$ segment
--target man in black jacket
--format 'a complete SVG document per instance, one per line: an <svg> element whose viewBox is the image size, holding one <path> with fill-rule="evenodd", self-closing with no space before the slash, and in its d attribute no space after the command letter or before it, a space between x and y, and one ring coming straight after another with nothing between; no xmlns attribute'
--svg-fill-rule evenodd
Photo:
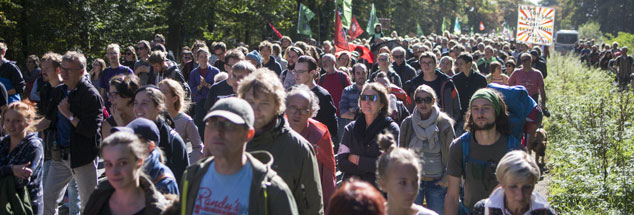
<svg viewBox="0 0 634 215"><path fill-rule="evenodd" d="M0 42L0 81L5 87L7 91L8 96L7 105L15 101L20 101L20 93L23 93L26 85L26 83L22 76L22 74L19 69L15 64L15 62L7 60L4 57L8 48L4 42Z"/></svg>
<svg viewBox="0 0 634 215"><path fill-rule="evenodd" d="M167 78L173 79L180 83L188 94L188 96L191 91L187 82L184 78L177 65L169 66L167 62L166 53L161 51L153 51L149 57L149 61L153 69L156 73L152 74L149 79L148 84L158 85L159 82Z"/></svg>
<svg viewBox="0 0 634 215"><path fill-rule="evenodd" d="M52 154L53 160L50 166L44 189L44 214L56 214L57 206L64 191L72 177L77 184L83 209L97 183L97 156L101 139L100 129L103 118L103 100L96 89L84 75L86 66L86 59L82 53L70 51L63 56L60 71L64 84L56 87L52 93L50 107L58 107L47 110L46 118L51 121L50 126L56 128L55 136L57 135Z"/></svg>
<svg viewBox="0 0 634 215"><path fill-rule="evenodd" d="M309 87L314 94L319 98L319 110L313 119L317 120L327 126L334 143L338 142L337 139L338 126L336 114L336 109L334 105L332 97L328 91L322 87L316 84L313 78L318 73L316 60L309 56L301 56L296 63L293 73L296 83L296 85L303 84Z"/></svg>

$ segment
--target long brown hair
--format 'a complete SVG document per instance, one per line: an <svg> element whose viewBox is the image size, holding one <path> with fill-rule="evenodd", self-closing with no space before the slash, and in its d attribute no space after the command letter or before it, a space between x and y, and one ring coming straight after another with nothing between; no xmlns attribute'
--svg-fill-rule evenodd
<svg viewBox="0 0 634 215"><path fill-rule="evenodd" d="M495 123L497 131L504 135L508 135L511 133L510 131L509 114L505 103L502 96L496 91L494 92L498 97L500 101L500 111L496 118ZM476 126L472 117L471 111L471 107L469 106L465 116L464 130L472 132L476 130Z"/></svg>

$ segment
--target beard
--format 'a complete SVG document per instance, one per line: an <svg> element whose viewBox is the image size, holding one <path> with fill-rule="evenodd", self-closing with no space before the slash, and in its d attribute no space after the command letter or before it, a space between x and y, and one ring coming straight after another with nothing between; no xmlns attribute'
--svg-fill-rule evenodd
<svg viewBox="0 0 634 215"><path fill-rule="evenodd" d="M294 69L295 64L294 63L292 64L289 63L287 66L287 68L290 72L291 71Z"/></svg>
<svg viewBox="0 0 634 215"><path fill-rule="evenodd" d="M487 123L481 126L474 122L474 126L476 131L479 130L489 130L494 128L496 124L494 123L496 122L490 123L487 122Z"/></svg>

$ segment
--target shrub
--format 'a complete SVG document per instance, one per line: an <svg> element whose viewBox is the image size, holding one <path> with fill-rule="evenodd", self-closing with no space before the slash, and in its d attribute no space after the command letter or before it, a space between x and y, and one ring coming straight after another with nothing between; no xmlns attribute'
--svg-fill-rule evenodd
<svg viewBox="0 0 634 215"><path fill-rule="evenodd" d="M583 66L573 55L563 56L558 53L553 53L548 61L548 70L552 73L546 81L549 108L552 115L545 123L545 127L549 134L549 165L552 175L552 182L549 189L549 199L554 208L562 214L634 214L634 184L632 179L634 175L634 126L632 122L634 115L634 97L630 91L621 92L612 84L613 76L608 72Z"/></svg>

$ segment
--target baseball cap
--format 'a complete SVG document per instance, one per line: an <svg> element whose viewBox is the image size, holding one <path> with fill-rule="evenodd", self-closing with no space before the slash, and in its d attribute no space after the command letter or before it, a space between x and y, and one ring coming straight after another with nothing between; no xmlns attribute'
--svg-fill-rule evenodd
<svg viewBox="0 0 634 215"><path fill-rule="evenodd" d="M254 120L254 115L253 111L251 107L245 100L239 98L231 97L229 98L220 99L211 109L209 113L204 117L204 121L206 121L212 117L221 117L226 119L236 124L246 124L249 128L253 128Z"/></svg>
<svg viewBox="0 0 634 215"><path fill-rule="evenodd" d="M127 126L123 127L121 126L112 128L110 132L124 131L136 134L138 136L143 139L157 143L159 142L160 135L159 134L159 129L153 121L143 118L137 118L129 123Z"/></svg>

